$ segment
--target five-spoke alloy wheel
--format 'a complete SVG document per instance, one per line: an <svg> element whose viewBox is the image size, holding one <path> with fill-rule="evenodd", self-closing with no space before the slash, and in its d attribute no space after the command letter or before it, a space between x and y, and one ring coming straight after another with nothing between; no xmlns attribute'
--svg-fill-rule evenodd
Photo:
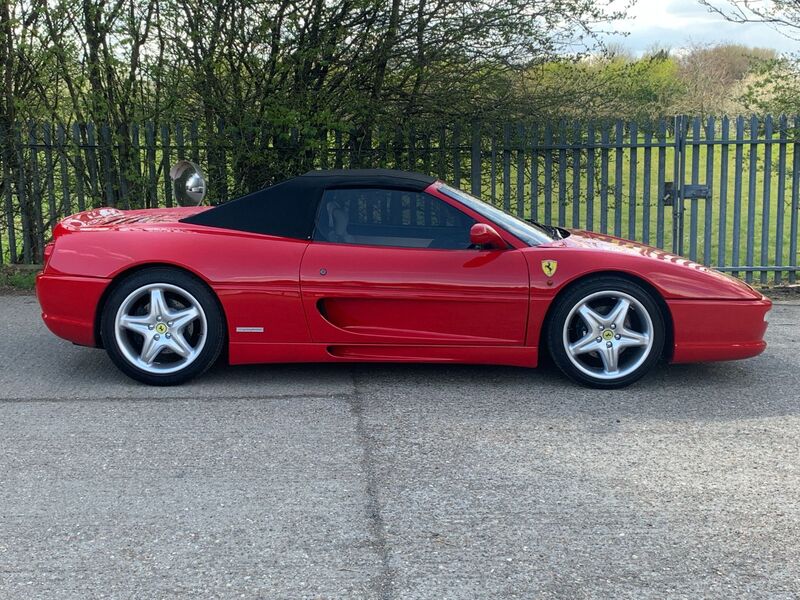
<svg viewBox="0 0 800 600"><path fill-rule="evenodd" d="M664 322L660 309L648 291L638 284L623 278L608 276L586 280L569 289L556 305L548 329L548 346L555 363L571 378L581 383L595 387L615 388L627 385L643 376L660 358L664 342Z"/></svg>
<svg viewBox="0 0 800 600"><path fill-rule="evenodd" d="M213 295L200 281L181 271L163 268L155 268L139 272L124 280L113 289L106 303L102 318L102 338L111 359L128 375L140 381L156 385L170 385L180 383L200 374L212 365L220 354L224 338L224 328L219 308Z"/></svg>

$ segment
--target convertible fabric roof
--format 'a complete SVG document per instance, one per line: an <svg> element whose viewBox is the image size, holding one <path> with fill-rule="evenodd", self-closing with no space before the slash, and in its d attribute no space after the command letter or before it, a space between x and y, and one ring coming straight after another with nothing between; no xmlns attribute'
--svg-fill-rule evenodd
<svg viewBox="0 0 800 600"><path fill-rule="evenodd" d="M436 178L419 173L385 169L355 169L351 170L324 170L310 171L300 177L314 180L324 181L324 187L328 188L339 187L358 187L397 188L421 191L427 188L431 183L435 182Z"/></svg>
<svg viewBox="0 0 800 600"><path fill-rule="evenodd" d="M401 189L421 192L437 179L417 173L383 169L361 169L357 170L341 170L311 171L305 174L247 195L186 218L183 222L255 233L300 239L311 238L317 207L325 189L360 188L378 188Z"/></svg>

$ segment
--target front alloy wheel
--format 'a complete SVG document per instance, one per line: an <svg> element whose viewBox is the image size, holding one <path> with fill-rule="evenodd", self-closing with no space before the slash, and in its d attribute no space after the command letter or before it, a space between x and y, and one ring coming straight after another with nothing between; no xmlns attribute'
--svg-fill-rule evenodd
<svg viewBox="0 0 800 600"><path fill-rule="evenodd" d="M595 387L615 388L630 384L650 370L660 357L664 341L664 327L662 315L655 301L647 291L636 283L616 277L603 277L579 283L559 300L549 326L548 345L555 362L568 376L581 383Z"/></svg>

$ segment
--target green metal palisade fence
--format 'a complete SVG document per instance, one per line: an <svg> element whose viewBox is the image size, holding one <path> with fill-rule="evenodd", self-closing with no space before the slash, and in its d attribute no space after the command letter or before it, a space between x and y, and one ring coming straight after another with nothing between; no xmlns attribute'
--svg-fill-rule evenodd
<svg viewBox="0 0 800 600"><path fill-rule="evenodd" d="M263 127L243 129L221 123L129 124L111 129L108 125L24 123L0 132L2 179L0 206L0 263L40 263L43 248L59 218L91 207L110 206L125 209L174 205L167 173L173 162L184 157L198 162L208 175L212 202L223 202L263 186L315 168L385 167L419 171L435 175L523 218L569 227L584 228L641 241L753 281L795 282L798 269L798 198L800 190L800 117L676 117L643 124L619 120L499 123L476 122L429 127L411 125L361 134L339 129L307 131Z"/></svg>

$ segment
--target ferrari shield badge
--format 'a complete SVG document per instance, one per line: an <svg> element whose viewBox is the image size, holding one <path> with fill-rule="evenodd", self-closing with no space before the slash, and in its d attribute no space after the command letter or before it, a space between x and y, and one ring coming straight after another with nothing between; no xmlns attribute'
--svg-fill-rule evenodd
<svg viewBox="0 0 800 600"><path fill-rule="evenodd" d="M550 277L554 275L557 269L557 261L553 260L541 260L541 266L542 270L546 276Z"/></svg>

